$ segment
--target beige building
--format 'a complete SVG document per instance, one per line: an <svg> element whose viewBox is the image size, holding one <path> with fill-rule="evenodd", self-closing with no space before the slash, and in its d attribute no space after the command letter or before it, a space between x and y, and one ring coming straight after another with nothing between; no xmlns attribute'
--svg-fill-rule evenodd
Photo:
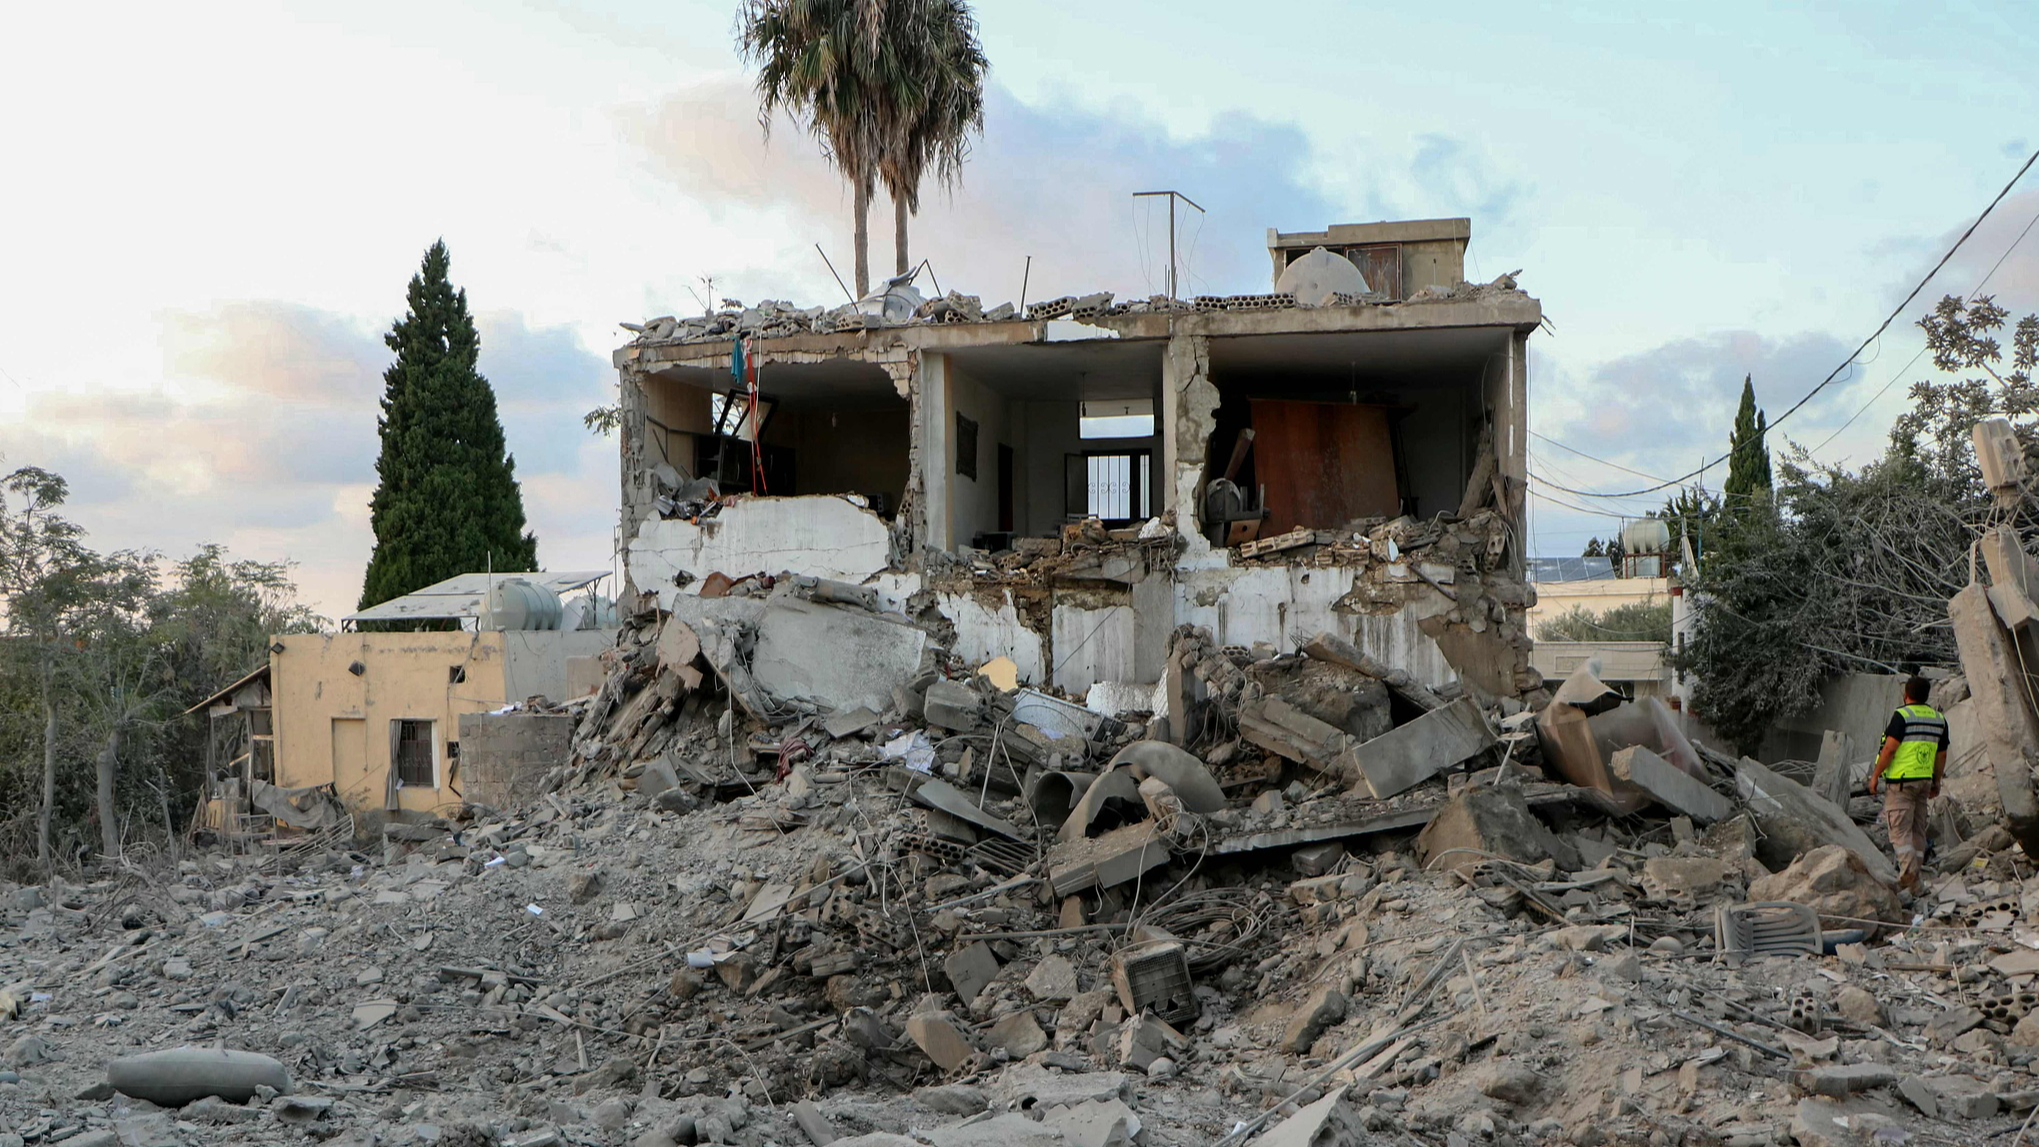
<svg viewBox="0 0 2039 1147"><path fill-rule="evenodd" d="M442 810L464 800L458 728L460 714L490 712L538 696L558 700L566 697L566 658L594 655L614 643L612 631L525 631L349 632L278 637L272 646L271 683L277 786L288 789L329 785L350 809Z"/></svg>
<svg viewBox="0 0 2039 1147"><path fill-rule="evenodd" d="M261 832L237 827L269 810L289 814L264 787L270 784L288 793L327 788L350 810L438 811L463 802L468 788L461 755L460 718L542 698L556 702L570 699L568 660L592 658L614 643L613 607L591 593L563 601L564 596L607 578L607 571L519 575L465 574L343 618L342 633L274 636L267 663L192 710L204 710L212 727L211 789L203 819L216 829ZM462 628L411 632L361 631L360 624L393 621L457 622Z"/></svg>

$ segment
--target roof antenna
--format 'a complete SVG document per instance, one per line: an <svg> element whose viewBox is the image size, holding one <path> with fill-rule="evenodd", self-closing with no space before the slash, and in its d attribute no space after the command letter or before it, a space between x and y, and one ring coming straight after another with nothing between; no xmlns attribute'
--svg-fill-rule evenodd
<svg viewBox="0 0 2039 1147"><path fill-rule="evenodd" d="M844 291L852 306L857 302L856 297L849 289L818 242L815 245L818 254L823 258L824 262L839 285Z"/></svg>
<svg viewBox="0 0 2039 1147"><path fill-rule="evenodd" d="M1019 317L1024 318L1026 310L1026 298L1030 274L1032 257L1030 253L1026 258L1023 274L1022 290L1020 294L1019 309Z"/></svg>

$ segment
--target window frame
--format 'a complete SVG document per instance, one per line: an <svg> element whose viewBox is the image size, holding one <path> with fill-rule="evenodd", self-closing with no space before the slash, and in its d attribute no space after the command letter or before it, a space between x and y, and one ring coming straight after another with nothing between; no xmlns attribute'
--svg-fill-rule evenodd
<svg viewBox="0 0 2039 1147"><path fill-rule="evenodd" d="M392 742L396 750L389 767L395 775L397 788L424 788L439 789L442 770L443 752L437 733L437 720L433 718L400 717L390 719L395 728ZM409 780L405 778L403 746L407 743L404 734L406 726L423 726L425 730L424 740L430 765L430 777L428 782Z"/></svg>

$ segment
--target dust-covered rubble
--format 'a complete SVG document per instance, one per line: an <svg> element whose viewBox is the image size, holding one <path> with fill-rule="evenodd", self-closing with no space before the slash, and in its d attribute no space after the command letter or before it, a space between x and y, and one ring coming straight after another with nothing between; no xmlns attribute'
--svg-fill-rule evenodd
<svg viewBox="0 0 2039 1147"><path fill-rule="evenodd" d="M2039 885L1996 827L1947 852L1926 894L1893 893L1824 821L1782 865L1728 757L1651 737L1660 762L1731 805L1706 825L1652 800L1528 727L1522 701L1424 687L1327 634L1296 654L1221 648L1193 628L1177 633L1161 713L1093 714L1068 698L998 686L933 643L862 682L854 710L783 692L757 649L765 612L791 601L879 620L875 604L802 578L752 579L677 616L643 604L619 636L601 693L563 708L578 718L575 754L519 806L393 820L350 848L191 853L5 892L0 943L0 1143L135 1144L878 1144L1723 1144L2007 1141L2037 1105ZM1390 797L1338 763L1455 708L1484 732ZM168 1108L114 1090L130 1057L188 1046L250 1055L170 1057L203 1097ZM1614 728L1638 714L1570 682L1548 706ZM1747 915L1762 898L1805 904L1810 937ZM289 1078L230 1088L210 1064L266 1071L269 1056Z"/></svg>

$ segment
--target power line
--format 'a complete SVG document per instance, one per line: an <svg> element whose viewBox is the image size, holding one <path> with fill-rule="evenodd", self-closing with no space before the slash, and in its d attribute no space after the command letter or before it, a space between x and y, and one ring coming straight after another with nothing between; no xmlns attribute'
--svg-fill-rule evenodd
<svg viewBox="0 0 2039 1147"><path fill-rule="evenodd" d="M1581 457L1639 477L1653 481L1661 481L1658 476L1636 470L1586 452L1532 430L1531 436Z"/></svg>
<svg viewBox="0 0 2039 1147"><path fill-rule="evenodd" d="M1882 335L1938 274L2039 159L2039 150L2035 150L2015 174L1932 268L1912 289L1905 298L1860 345L1827 376L1776 419L1768 422L1768 428L1778 427L1842 374L1870 344ZM1613 493L1574 489L1547 483L1567 493L1588 497L1621 497L1651 494L1697 477L1730 458L1731 450L1694 470L1671 480L1637 490Z"/></svg>
<svg viewBox="0 0 2039 1147"><path fill-rule="evenodd" d="M1912 367L1931 347L1923 345L1901 369L1874 395L1847 420L1809 453L1816 453L1823 449L1864 414L1894 386L1904 379ZM1995 274L2022 243L2039 221L2039 210L2033 216L1968 296L1970 302L1976 300Z"/></svg>

